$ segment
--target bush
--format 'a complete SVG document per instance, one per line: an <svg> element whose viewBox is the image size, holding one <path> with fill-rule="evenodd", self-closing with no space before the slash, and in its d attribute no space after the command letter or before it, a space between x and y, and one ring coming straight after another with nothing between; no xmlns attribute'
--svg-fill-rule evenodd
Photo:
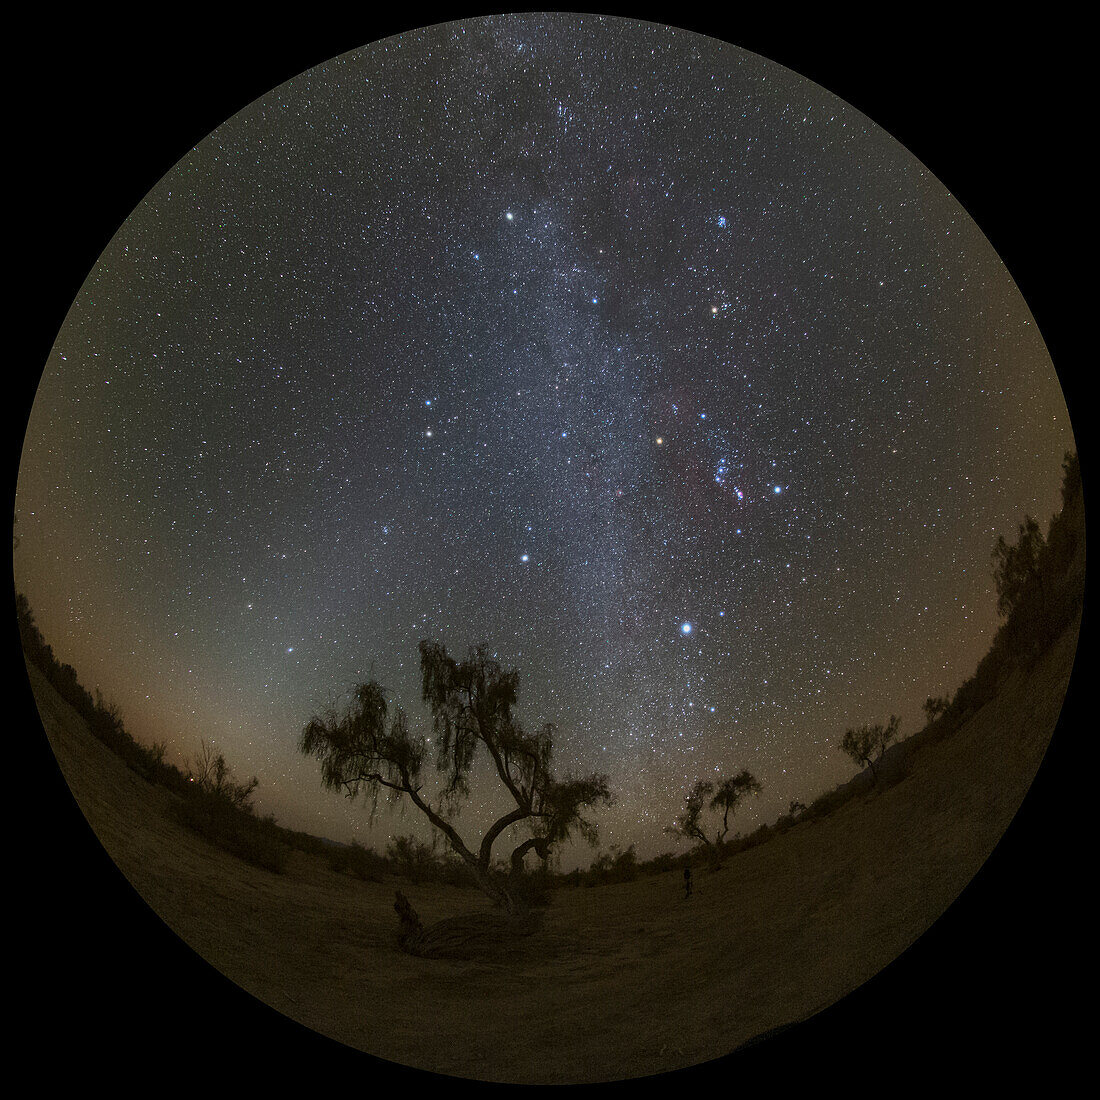
<svg viewBox="0 0 1100 1100"><path fill-rule="evenodd" d="M396 872L418 885L423 881L438 881L438 871L436 865L435 844L424 843L411 834L393 838L387 847L386 858L394 867Z"/></svg>
<svg viewBox="0 0 1100 1100"><path fill-rule="evenodd" d="M663 873L674 870L687 857L675 855L671 852L664 852L638 864L638 869L641 873L649 875Z"/></svg>
<svg viewBox="0 0 1100 1100"><path fill-rule="evenodd" d="M638 876L639 868L633 843L625 851L616 845L611 846L610 850L597 856L584 876L584 885L591 886L634 881Z"/></svg>
<svg viewBox="0 0 1100 1100"><path fill-rule="evenodd" d="M553 892L558 883L558 878L545 865L541 864L534 869L511 875L509 881L509 889L515 899L524 906L530 908L543 908L550 904Z"/></svg>
<svg viewBox="0 0 1100 1100"><path fill-rule="evenodd" d="M175 815L181 823L214 845L252 864L275 873L282 873L287 862L288 848L279 835L281 831L272 818L259 819L247 812L239 809L226 799L195 786L175 807Z"/></svg>
<svg viewBox="0 0 1100 1100"><path fill-rule="evenodd" d="M349 845L333 848L329 853L329 866L335 873L353 876L363 881L382 882L384 873L388 870L387 861L371 849L363 846L356 841Z"/></svg>

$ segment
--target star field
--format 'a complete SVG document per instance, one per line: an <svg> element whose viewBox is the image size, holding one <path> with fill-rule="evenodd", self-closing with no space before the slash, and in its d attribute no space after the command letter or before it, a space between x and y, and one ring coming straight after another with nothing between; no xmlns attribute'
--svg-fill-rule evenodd
<svg viewBox="0 0 1100 1100"><path fill-rule="evenodd" d="M59 656L121 705L129 730L184 757L212 739L241 774L260 777L257 805L290 827L384 847L388 833L418 831L416 819L381 816L370 831L364 811L321 791L316 768L294 751L304 720L373 674L416 716L418 640L435 637L456 652L483 640L520 673L520 712L529 722L556 721L558 769L608 771L618 802L601 816L601 838L651 855L671 845L662 834L694 779L748 767L765 787L740 822L746 830L851 774L835 744L846 725L901 714L903 734L918 729L923 699L954 690L986 650L997 621L988 550L1027 510L1045 519L1057 507L1061 454L1075 445L1057 377L1025 303L987 240L947 191L904 148L857 111L794 73L722 42L652 24L561 15L472 19L384 40L314 68L250 105L180 160L120 229L74 303L48 361L28 429L18 492L17 580ZM474 801L465 828L498 805Z"/></svg>

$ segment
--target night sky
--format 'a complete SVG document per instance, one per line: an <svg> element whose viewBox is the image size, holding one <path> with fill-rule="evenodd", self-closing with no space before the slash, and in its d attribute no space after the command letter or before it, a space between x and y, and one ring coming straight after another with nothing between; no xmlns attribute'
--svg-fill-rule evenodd
<svg viewBox="0 0 1100 1100"><path fill-rule="evenodd" d="M450 24L378 42L313 69L255 102L181 159L119 230L73 304L48 361L29 424L18 485L16 579L59 657L116 701L138 739L166 741L178 763L212 740L241 776L259 776L258 808L290 827L383 848L391 832L423 832L416 816L378 818L320 788L319 767L295 751L304 721L373 673L417 716L417 641L431 636L458 653L480 640L521 672L520 717L559 724L558 769L608 771L618 803L600 814L601 839L650 855L673 846L663 833L693 780L750 768L765 792L739 814L746 831L852 774L837 744L846 726L901 715L903 735L919 728L923 699L955 690L987 648L997 623L989 549L1029 511L1045 522L1058 505L1062 454L1075 446L1056 374L1027 306L988 241L938 180L881 128L822 88L761 57L687 31L594 17L524 15ZM459 821L470 832L504 801L486 797Z"/></svg>

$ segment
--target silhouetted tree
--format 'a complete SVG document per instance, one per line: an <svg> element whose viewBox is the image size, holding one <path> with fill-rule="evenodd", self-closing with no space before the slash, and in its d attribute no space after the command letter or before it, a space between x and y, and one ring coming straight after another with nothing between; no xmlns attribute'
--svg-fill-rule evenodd
<svg viewBox="0 0 1100 1100"><path fill-rule="evenodd" d="M707 800L713 793L714 783L703 780L697 780L685 798L684 807L672 825L666 827L664 832L710 846L712 842L703 829L701 823Z"/></svg>
<svg viewBox="0 0 1100 1100"><path fill-rule="evenodd" d="M206 793L217 796L242 811L253 813L252 798L258 784L258 779L254 777L245 783L238 782L233 776L232 771L223 754L214 750L213 746L201 741L199 753L195 757L188 772L188 779Z"/></svg>
<svg viewBox="0 0 1100 1100"><path fill-rule="evenodd" d="M25 594L19 592L16 598L17 621L24 648L30 648L36 644L40 648L40 639L33 611Z"/></svg>
<svg viewBox="0 0 1100 1100"><path fill-rule="evenodd" d="M694 842L706 848L715 864L720 864L723 843L731 825L731 818L740 802L748 795L758 795L763 788L750 772L744 770L736 775L717 783L706 780L696 780L686 797L683 809L671 826L666 827L665 832ZM721 812L721 825L715 827L711 838L703 825L703 816L706 809Z"/></svg>
<svg viewBox="0 0 1100 1100"><path fill-rule="evenodd" d="M593 861L586 875L587 884L592 885L604 883L633 881L638 876L638 864L634 844L624 850L618 845L612 845L608 851L599 854Z"/></svg>
<svg viewBox="0 0 1100 1100"><path fill-rule="evenodd" d="M437 748L434 765L445 781L436 798L424 794L424 774L428 760L427 741L412 731L401 707L390 709L382 686L375 680L357 686L351 706L343 713L311 718L298 742L301 753L321 759L323 785L353 798L362 792L371 800L372 814L382 791L394 801L409 800L445 839L487 895L513 912L522 904L507 875L492 864L493 843L513 824L531 833L511 851L510 869L521 868L525 854L532 849L546 862L553 847L575 834L595 845L597 825L584 815L591 806L612 801L606 775L556 778L551 767L555 727L548 722L529 734L514 717L519 677L517 670L504 668L481 647L472 648L465 660L457 661L437 642L420 642L421 696L430 709ZM479 752L485 755L515 807L491 824L477 847L468 847L452 821L455 813L469 794L469 775Z"/></svg>
<svg viewBox="0 0 1100 1100"><path fill-rule="evenodd" d="M901 722L896 716L892 716L887 724L867 725L849 729L845 732L841 745L842 750L860 767L870 767L873 778L877 780L876 760L880 760L889 744L897 738Z"/></svg>
<svg viewBox="0 0 1100 1100"><path fill-rule="evenodd" d="M1040 562L1044 546L1044 541L1039 524L1028 514L1018 528L1018 542L1014 545L1007 543L1003 536L999 537L992 553L995 585L998 596L998 611L1001 616L1007 618L1018 604L1028 588L1037 583L1041 583Z"/></svg>
<svg viewBox="0 0 1100 1100"><path fill-rule="evenodd" d="M1056 576L1064 575L1071 565L1085 534L1083 491L1079 459L1076 453L1066 452L1063 462L1062 507L1059 513L1051 518L1045 549L1047 560L1045 564L1050 573Z"/></svg>
<svg viewBox="0 0 1100 1100"><path fill-rule="evenodd" d="M55 687L59 686L60 665L53 653L52 648L45 640L36 622L33 611L25 594L19 592L16 598L17 620L21 643L27 660L38 666Z"/></svg>
<svg viewBox="0 0 1100 1100"><path fill-rule="evenodd" d="M949 697L928 697L923 705L923 709L926 715L927 721L929 725L933 723L946 712L950 704Z"/></svg>

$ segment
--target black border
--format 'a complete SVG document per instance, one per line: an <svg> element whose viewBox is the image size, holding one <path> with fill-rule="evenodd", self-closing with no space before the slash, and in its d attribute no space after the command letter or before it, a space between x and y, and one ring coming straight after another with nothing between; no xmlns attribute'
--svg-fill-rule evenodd
<svg viewBox="0 0 1100 1100"><path fill-rule="evenodd" d="M11 493L26 417L43 364L69 304L114 231L153 184L197 141L259 95L329 57L415 26L486 12L471 8L401 20L320 13L288 23L271 12L252 21L188 8L186 17L29 14L10 73L18 93L9 139L19 188L14 216L21 307L10 319L26 347L14 363ZM1054 360L1073 416L1089 495L1089 406L1084 402L1076 264L1090 206L1076 164L1087 146L1075 30L1050 16L1002 29L963 22L955 10L867 22L831 14L715 17L638 6L622 13L712 34L777 61L840 95L901 141L953 192L990 239L1026 297ZM1075 807L1084 792L1070 780L1081 735L1083 640L1075 679L1055 738L1026 802L992 857L954 905L910 950L854 993L813 1019L715 1063L660 1078L667 1086L840 1084L854 1087L937 1081L958 1063L984 1083L1041 1068L1052 1086L1080 1055L1070 992L1080 979L1084 939L1076 879L1084 870ZM23 680L16 729L40 731L29 761L35 780L15 841L27 863L14 896L30 980L22 990L17 1057L44 1058L43 1081L117 1081L120 1075L151 1086L173 1078L207 1085L211 1065L224 1064L225 1080L267 1086L430 1083L430 1076L390 1066L306 1031L240 991L184 946L137 896L104 853L72 800L41 733L28 688Z"/></svg>

